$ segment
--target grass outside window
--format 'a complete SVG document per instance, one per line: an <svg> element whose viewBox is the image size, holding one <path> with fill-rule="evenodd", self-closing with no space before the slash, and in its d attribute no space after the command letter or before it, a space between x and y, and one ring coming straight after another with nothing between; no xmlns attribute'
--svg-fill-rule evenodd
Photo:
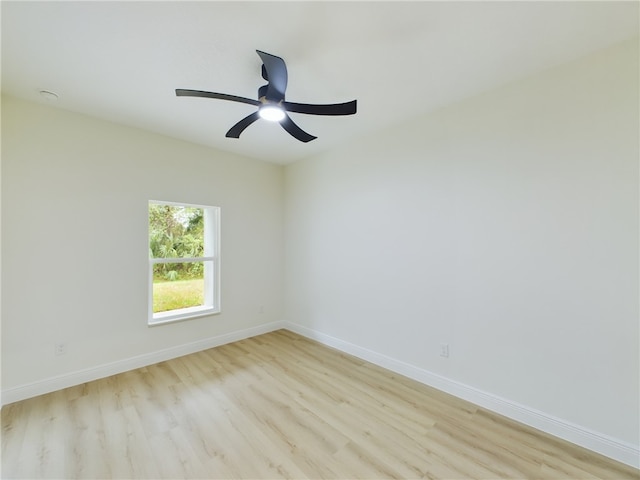
<svg viewBox="0 0 640 480"><path fill-rule="evenodd" d="M198 279L168 281L154 281L153 288L153 313L156 313L185 308L204 305L204 278Z"/></svg>

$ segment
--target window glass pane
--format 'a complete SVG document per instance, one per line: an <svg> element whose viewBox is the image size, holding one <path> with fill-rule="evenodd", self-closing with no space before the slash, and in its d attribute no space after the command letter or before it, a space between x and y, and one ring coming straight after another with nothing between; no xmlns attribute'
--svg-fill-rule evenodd
<svg viewBox="0 0 640 480"><path fill-rule="evenodd" d="M170 202L149 201L148 220L149 244L149 325L162 324L194 317L220 313L219 262L219 207L196 205L182 205Z"/></svg>
<svg viewBox="0 0 640 480"><path fill-rule="evenodd" d="M200 257L204 256L204 212L202 208L150 203L149 208L149 253L151 258L171 258Z"/></svg>
<svg viewBox="0 0 640 480"><path fill-rule="evenodd" d="M205 286L204 275L204 262L172 263L153 264L153 313L163 312L172 310L205 305L205 299L204 290Z"/></svg>

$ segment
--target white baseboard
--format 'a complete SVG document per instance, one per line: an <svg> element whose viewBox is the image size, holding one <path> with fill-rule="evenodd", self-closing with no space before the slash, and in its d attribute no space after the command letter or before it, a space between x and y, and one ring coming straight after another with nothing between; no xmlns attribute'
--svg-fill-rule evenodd
<svg viewBox="0 0 640 480"><path fill-rule="evenodd" d="M440 390L514 420L636 468L640 468L640 447L572 423L545 413L447 378L406 363L297 324L285 322L284 328L384 368Z"/></svg>
<svg viewBox="0 0 640 480"><path fill-rule="evenodd" d="M165 349L70 373L2 390L1 397L1 404L4 405L58 390L131 370L219 346L284 328L284 322L274 322L246 329L235 331L186 344L179 345Z"/></svg>
<svg viewBox="0 0 640 480"><path fill-rule="evenodd" d="M639 447L519 404L406 363L297 324L286 322L274 322L228 333L150 353L90 368L3 390L1 394L1 406L14 402L160 362L266 333L284 328L407 377L438 389L512 419L636 468L640 468L640 451Z"/></svg>

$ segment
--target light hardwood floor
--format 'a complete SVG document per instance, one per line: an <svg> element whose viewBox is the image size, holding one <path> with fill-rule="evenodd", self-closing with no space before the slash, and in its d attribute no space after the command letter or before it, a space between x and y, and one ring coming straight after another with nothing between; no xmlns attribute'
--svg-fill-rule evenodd
<svg viewBox="0 0 640 480"><path fill-rule="evenodd" d="M288 478L530 478L611 479L640 478L639 471L504 418L456 398L286 331L282 330L5 406L2 410L2 478L155 478L253 478L257 479Z"/></svg>

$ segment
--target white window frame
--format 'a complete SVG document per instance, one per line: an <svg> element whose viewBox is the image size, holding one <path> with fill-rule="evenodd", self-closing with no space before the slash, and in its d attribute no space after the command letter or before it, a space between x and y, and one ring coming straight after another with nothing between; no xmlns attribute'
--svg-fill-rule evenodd
<svg viewBox="0 0 640 480"><path fill-rule="evenodd" d="M165 201L149 200L148 206L154 204L198 208L203 210L204 224L204 257L153 258L149 258L148 279L148 326L155 326L204 316L217 314L221 313L220 296L220 207ZM191 262L204 262L204 305L172 310L158 313L153 313L153 269L155 264L166 263L189 263ZM150 233L148 229L147 234L147 243Z"/></svg>

